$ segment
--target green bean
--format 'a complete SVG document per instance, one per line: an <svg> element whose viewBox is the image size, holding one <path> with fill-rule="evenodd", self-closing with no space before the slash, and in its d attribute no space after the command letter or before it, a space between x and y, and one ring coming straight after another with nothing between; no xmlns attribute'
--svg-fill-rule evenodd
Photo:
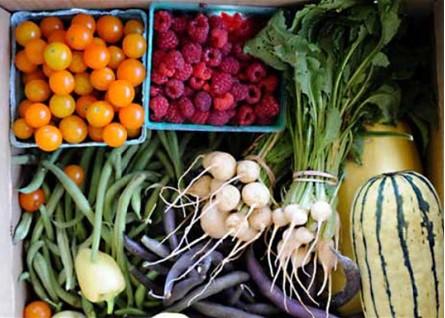
<svg viewBox="0 0 445 318"><path fill-rule="evenodd" d="M137 157L134 165L130 171L137 171L144 170L147 165L150 161L152 157L157 151L159 147L160 142L158 138L154 138L150 143L148 143L146 148L144 147L140 152Z"/></svg>
<svg viewBox="0 0 445 318"><path fill-rule="evenodd" d="M131 204L131 206L136 215L139 221L140 219L141 221L141 194L142 186L140 187L138 187L131 196L130 202Z"/></svg>
<svg viewBox="0 0 445 318"><path fill-rule="evenodd" d="M99 180L101 173L104 160L105 150L106 149L102 148L97 151L92 173L91 180L88 193L88 201L89 201L92 206L96 200L96 196Z"/></svg>
<svg viewBox="0 0 445 318"><path fill-rule="evenodd" d="M50 240L54 240L54 230L51 223L47 208L46 207L43 203L39 208L40 214L40 218L42 219L44 228L47 235Z"/></svg>
<svg viewBox="0 0 445 318"><path fill-rule="evenodd" d="M85 216L83 214L79 213L78 213L75 218L70 220L71 221L64 222L60 222L53 220L52 222L56 228L61 229L65 229L70 228L80 223Z"/></svg>
<svg viewBox="0 0 445 318"><path fill-rule="evenodd" d="M29 281L30 277L30 276L29 272L23 271L19 276L17 280L19 283L22 282Z"/></svg>
<svg viewBox="0 0 445 318"><path fill-rule="evenodd" d="M75 238L79 241L83 241L86 239L87 235L87 231L83 223L81 222L79 222L75 227Z"/></svg>
<svg viewBox="0 0 445 318"><path fill-rule="evenodd" d="M135 292L135 304L137 308L142 309L143 307L143 303L145 299L146 293L147 295L147 290L144 285L140 284L139 284Z"/></svg>
<svg viewBox="0 0 445 318"><path fill-rule="evenodd" d="M142 310L137 308L130 307L125 308L119 309L114 311L114 315L120 316L131 315L143 315L147 314Z"/></svg>
<svg viewBox="0 0 445 318"><path fill-rule="evenodd" d="M159 199L159 196L161 189L167 185L170 179L168 176L164 176L158 184L158 185L150 196L145 205L143 218L144 220L149 219L154 211L155 211L157 203Z"/></svg>
<svg viewBox="0 0 445 318"><path fill-rule="evenodd" d="M53 242L52 240L45 238L44 239L45 245L51 253L55 255L56 256L60 257L61 256L60 251L58 245Z"/></svg>
<svg viewBox="0 0 445 318"><path fill-rule="evenodd" d="M175 174L178 179L182 173L183 168L182 167L182 159L180 152L176 133L168 131L158 131L158 136L162 143L164 148L173 164Z"/></svg>
<svg viewBox="0 0 445 318"><path fill-rule="evenodd" d="M67 194L65 194L64 197L64 210L65 214L64 218L65 220L69 220L73 219L73 211L75 210L73 207L72 202L73 204L71 196Z"/></svg>
<svg viewBox="0 0 445 318"><path fill-rule="evenodd" d="M70 250L69 241L66 231L64 229L56 228L56 238L57 244L59 248L61 261L66 274L66 280L65 289L70 290L74 288L74 284L75 280L74 275L74 268L73 261ZM62 205L58 205L56 213L56 221L63 222L63 212L61 206Z"/></svg>
<svg viewBox="0 0 445 318"><path fill-rule="evenodd" d="M135 167L138 162L143 158L148 148L149 149L151 146L151 141L150 143L147 139L145 142L140 145L138 151L135 155L132 161L129 163L127 168L128 172L134 171L136 170Z"/></svg>
<svg viewBox="0 0 445 318"><path fill-rule="evenodd" d="M112 155L112 160L111 162L115 172L115 175L116 179L120 179L122 176L122 158L120 154L119 155L113 156Z"/></svg>
<svg viewBox="0 0 445 318"><path fill-rule="evenodd" d="M43 241L36 241L35 243L31 243L31 244L27 251L26 257L26 261L28 269L30 275L30 279L31 285L32 285L34 290L39 297L41 299L46 300L46 299L50 300L50 298L47 293L45 289L37 276L33 267L33 260L35 256L35 255L39 250L41 248L45 245Z"/></svg>
<svg viewBox="0 0 445 318"><path fill-rule="evenodd" d="M31 238L31 244L32 244L40 240L41 239L44 228L43 226L43 222L41 218L38 218L38 219L34 227Z"/></svg>
<svg viewBox="0 0 445 318"><path fill-rule="evenodd" d="M96 313L94 307L86 298L82 296L81 301L82 309L83 311L87 317L88 318L96 318Z"/></svg>
<svg viewBox="0 0 445 318"><path fill-rule="evenodd" d="M151 308L156 307L161 305L163 304L159 301L155 300L150 300L145 302L144 302L143 306L145 307L143 308Z"/></svg>
<svg viewBox="0 0 445 318"><path fill-rule="evenodd" d="M13 243L15 244L25 239L28 234L31 227L32 222L33 218L33 213L28 213L24 212L26 213L22 213L20 220L18 224L15 228L13 238Z"/></svg>
<svg viewBox="0 0 445 318"><path fill-rule="evenodd" d="M138 145L134 145L129 147L122 159L121 166L122 164L122 171L126 172L126 168L127 169L129 164L140 148L140 146Z"/></svg>
<svg viewBox="0 0 445 318"><path fill-rule="evenodd" d="M35 164L37 161L37 159L35 155L29 154L25 154L23 155L18 155L12 156L12 164L17 165L26 165Z"/></svg>
<svg viewBox="0 0 445 318"><path fill-rule="evenodd" d="M57 277L57 282L59 285L63 285L66 281L66 273L64 269L62 269Z"/></svg>
<svg viewBox="0 0 445 318"><path fill-rule="evenodd" d="M24 193L30 193L40 188L45 178L47 171L48 170L41 165L43 164L39 164L39 166L30 183L26 186L19 189L19 192ZM48 160L53 163L57 160L63 150L59 149L54 152L50 155Z"/></svg>
<svg viewBox="0 0 445 318"><path fill-rule="evenodd" d="M42 185L42 189L44 193L45 199L46 202L49 198L51 193L51 191L48 184L45 181Z"/></svg>
<svg viewBox="0 0 445 318"><path fill-rule="evenodd" d="M145 169L151 171L157 171L162 169L163 167L162 163L161 163L158 161L155 161L148 163Z"/></svg>
<svg viewBox="0 0 445 318"><path fill-rule="evenodd" d="M51 301L44 288L38 278L34 270L35 269L29 269L29 271L30 277L29 282L39 299L41 299L47 302Z"/></svg>
<svg viewBox="0 0 445 318"><path fill-rule="evenodd" d="M62 185L61 184L57 184L55 187L48 200L46 206L48 213L49 216L52 216L55 210L57 205L61 199L65 191Z"/></svg>
<svg viewBox="0 0 445 318"><path fill-rule="evenodd" d="M44 287L48 293L49 296L52 301L57 301L59 300L58 296L55 291L54 288L53 283L52 285L49 272L49 268L48 268L44 258L39 252L36 252L34 257L33 264L34 268Z"/></svg>
<svg viewBox="0 0 445 318"><path fill-rule="evenodd" d="M159 151L155 154L163 165L165 169L168 176L172 179L176 178L175 177L175 173L174 168L172 164L169 160L165 153L163 151Z"/></svg>
<svg viewBox="0 0 445 318"><path fill-rule="evenodd" d="M91 163L92 158L96 150L94 147L90 147L83 150L81 160L80 158L79 164L84 172L84 175L87 176L89 175ZM80 186L83 191L87 183L86 182L87 180L85 180L81 186Z"/></svg>
<svg viewBox="0 0 445 318"><path fill-rule="evenodd" d="M141 224L136 227L133 226L128 235L130 238L133 238L137 236L143 231L147 228L148 220L144 220Z"/></svg>

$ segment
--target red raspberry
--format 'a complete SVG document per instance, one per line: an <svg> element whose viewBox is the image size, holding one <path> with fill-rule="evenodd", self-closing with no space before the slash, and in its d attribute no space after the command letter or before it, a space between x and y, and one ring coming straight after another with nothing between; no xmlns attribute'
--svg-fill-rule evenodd
<svg viewBox="0 0 445 318"><path fill-rule="evenodd" d="M172 79L168 81L165 86L165 94L172 99L175 99L181 97L184 93L184 85L182 81L174 79Z"/></svg>
<svg viewBox="0 0 445 318"><path fill-rule="evenodd" d="M183 68L185 63L184 58L180 51L176 50L171 50L166 53L164 57L163 62L167 64L169 68L175 69L179 69Z"/></svg>
<svg viewBox="0 0 445 318"><path fill-rule="evenodd" d="M274 120L274 118L272 117L263 117L257 116L256 119L256 123L260 125L270 125Z"/></svg>
<svg viewBox="0 0 445 318"><path fill-rule="evenodd" d="M155 65L155 66L160 64L163 60L166 53L166 51L158 49L155 49L152 56L152 64Z"/></svg>
<svg viewBox="0 0 445 318"><path fill-rule="evenodd" d="M194 76L192 76L189 80L188 82L190 87L195 90L198 90L202 88L205 82L203 79L198 78Z"/></svg>
<svg viewBox="0 0 445 318"><path fill-rule="evenodd" d="M211 125L220 126L227 124L230 121L231 117L231 113L227 111L211 111L207 120L207 123Z"/></svg>
<svg viewBox="0 0 445 318"><path fill-rule="evenodd" d="M189 86L185 86L184 91L184 96L191 98L194 94L195 91L190 87Z"/></svg>
<svg viewBox="0 0 445 318"><path fill-rule="evenodd" d="M161 95L158 95L150 100L150 108L153 112L154 116L158 119L162 119L168 112L169 108L169 103L167 99Z"/></svg>
<svg viewBox="0 0 445 318"><path fill-rule="evenodd" d="M151 113L150 116L150 120L154 122L161 122L162 120L162 118L155 115L156 114Z"/></svg>
<svg viewBox="0 0 445 318"><path fill-rule="evenodd" d="M206 42L208 36L209 30L209 25L208 18L203 14L201 13L197 15L195 19L189 22L188 29L188 34L191 40L195 42L202 43Z"/></svg>
<svg viewBox="0 0 445 318"><path fill-rule="evenodd" d="M232 50L232 44L231 42L227 42L221 49L221 53L223 54L223 56L229 55Z"/></svg>
<svg viewBox="0 0 445 318"><path fill-rule="evenodd" d="M194 115L195 111L195 108L193 104L189 98L183 96L174 104L177 106L181 113L184 118L190 118Z"/></svg>
<svg viewBox="0 0 445 318"><path fill-rule="evenodd" d="M202 60L208 65L212 67L216 67L216 66L220 65L220 64L222 60L222 54L220 50L215 48L206 48L203 52Z"/></svg>
<svg viewBox="0 0 445 318"><path fill-rule="evenodd" d="M156 84L160 85L164 84L168 81L168 77L159 73L160 72L154 71L151 75L151 81Z"/></svg>
<svg viewBox="0 0 445 318"><path fill-rule="evenodd" d="M182 50L181 50L185 61L188 63L193 64L197 63L200 61L202 53L202 48L200 44L191 42L188 42L183 45Z"/></svg>
<svg viewBox="0 0 445 318"><path fill-rule="evenodd" d="M190 119L190 122L194 124L204 124L206 123L210 113L197 110L196 110L194 114Z"/></svg>
<svg viewBox="0 0 445 318"><path fill-rule="evenodd" d="M215 109L219 111L223 111L231 109L235 104L234 103L234 98L232 94L228 92L229 93L225 93L223 96L219 97L215 97L213 102L214 108Z"/></svg>
<svg viewBox="0 0 445 318"><path fill-rule="evenodd" d="M233 95L235 102L243 101L244 100L248 97L249 93L249 90L247 85L237 82L235 82L232 87L231 92L232 96Z"/></svg>
<svg viewBox="0 0 445 318"><path fill-rule="evenodd" d="M202 88L204 91L209 92L210 92L210 86L208 82L204 83L204 84Z"/></svg>
<svg viewBox="0 0 445 318"><path fill-rule="evenodd" d="M173 31L169 30L166 31L162 32L159 32L157 35L156 44L158 48L163 49L172 49L177 47L179 43L179 41L176 35Z"/></svg>
<svg viewBox="0 0 445 318"><path fill-rule="evenodd" d="M171 27L173 19L172 15L167 11L159 11L155 13L154 22L154 29L159 32L164 32L168 30Z"/></svg>
<svg viewBox="0 0 445 318"><path fill-rule="evenodd" d="M246 61L250 61L251 57L243 51L243 46L241 43L237 42L232 45L232 52L238 60L248 62Z"/></svg>
<svg viewBox="0 0 445 318"><path fill-rule="evenodd" d="M229 31L236 31L241 25L244 19L241 15L242 14L237 13L233 15L228 14L223 12L221 15L224 22L224 23Z"/></svg>
<svg viewBox="0 0 445 318"><path fill-rule="evenodd" d="M235 118L235 123L242 126L251 125L255 122L256 118L256 116L253 108L249 105L243 105L238 108Z"/></svg>
<svg viewBox="0 0 445 318"><path fill-rule="evenodd" d="M256 62L249 65L246 70L246 74L249 81L253 83L257 83L258 82L266 76L266 70L265 65L259 62Z"/></svg>
<svg viewBox="0 0 445 318"><path fill-rule="evenodd" d="M162 62L159 65L158 63L157 71L160 75L168 77L172 77L173 76L175 72L175 68L170 68L170 66L166 64L168 63Z"/></svg>
<svg viewBox="0 0 445 318"><path fill-rule="evenodd" d="M260 89L264 92L270 93L274 93L278 87L279 81L277 76L273 74L272 74L262 79L259 84Z"/></svg>
<svg viewBox="0 0 445 318"><path fill-rule="evenodd" d="M162 92L162 88L158 86L154 85L151 85L150 88L150 96L153 97L160 95Z"/></svg>
<svg viewBox="0 0 445 318"><path fill-rule="evenodd" d="M171 29L177 33L177 34L181 34L187 31L188 20L187 16L183 15L180 16L174 17L171 27Z"/></svg>
<svg viewBox="0 0 445 318"><path fill-rule="evenodd" d="M185 63L183 68L181 69L176 69L176 71L174 75L174 78L179 80L184 81L188 80L191 76L193 72L193 67L190 65L192 64Z"/></svg>
<svg viewBox="0 0 445 318"><path fill-rule="evenodd" d="M211 80L210 91L211 89L212 94L219 95L225 94L227 92L232 88L233 83L233 79L231 75L227 73L221 72L214 74Z"/></svg>
<svg viewBox="0 0 445 318"><path fill-rule="evenodd" d="M255 28L253 19L247 18L242 21L240 25L235 31L232 35L238 40L244 41L248 39L253 37L255 32Z"/></svg>
<svg viewBox="0 0 445 318"><path fill-rule="evenodd" d="M173 104L174 105L171 105L168 112L165 117L166 121L172 123L182 123L184 122L184 118L181 113L177 105Z"/></svg>
<svg viewBox="0 0 445 318"><path fill-rule="evenodd" d="M212 104L212 97L207 92L203 91L200 91L195 95L194 100L194 104L197 110L204 112L208 112L209 111Z"/></svg>
<svg viewBox="0 0 445 318"><path fill-rule="evenodd" d="M211 30L210 37L210 42L213 47L218 48L222 48L228 41L228 32L225 30L221 28L215 28Z"/></svg>
<svg viewBox="0 0 445 318"><path fill-rule="evenodd" d="M247 103L250 104L255 104L259 102L261 98L261 91L258 86L251 84L249 84L248 87L248 94L246 100Z"/></svg>
<svg viewBox="0 0 445 318"><path fill-rule="evenodd" d="M224 22L221 16L217 15L211 15L209 19L209 23L211 28L225 28Z"/></svg>
<svg viewBox="0 0 445 318"><path fill-rule="evenodd" d="M279 112L280 106L277 99L273 96L271 95L267 95L263 97L263 98L255 107L255 111L257 116L260 118L268 118L266 117L272 118L276 116Z"/></svg>
<svg viewBox="0 0 445 318"><path fill-rule="evenodd" d="M200 62L193 67L193 76L203 80L207 80L211 78L212 76L212 71L207 66L204 62Z"/></svg>
<svg viewBox="0 0 445 318"><path fill-rule="evenodd" d="M234 75L235 75L239 72L240 68L240 64L238 61L238 60L231 56L228 56L223 58L219 67L221 71Z"/></svg>

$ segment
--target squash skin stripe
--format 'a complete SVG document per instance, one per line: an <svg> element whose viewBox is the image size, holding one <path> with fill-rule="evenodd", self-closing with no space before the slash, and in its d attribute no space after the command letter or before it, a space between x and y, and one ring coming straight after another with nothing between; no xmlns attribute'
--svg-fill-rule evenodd
<svg viewBox="0 0 445 318"><path fill-rule="evenodd" d="M379 256L385 284L385 290L387 295L390 308L391 316L396 317L391 297L391 290L389 286L387 271L386 267L386 263L383 252L380 233L381 228L382 210L383 200L384 195L383 195L385 184L387 180L386 175L380 182L377 196L376 215L376 236L378 247L378 252Z"/></svg>
<svg viewBox="0 0 445 318"><path fill-rule="evenodd" d="M404 264L408 271L410 278L411 285L413 296L413 301L414 305L413 312L413 317L419 317L418 306L418 293L415 281L413 270L410 261L409 250L403 235L402 227L406 226L404 215L403 206L403 199L399 191L399 188L393 176L390 176L391 181L395 198L397 205L397 222L398 220L397 228L400 244L404 260Z"/></svg>
<svg viewBox="0 0 445 318"><path fill-rule="evenodd" d="M439 315L439 306L440 302L439 295L439 284L437 276L436 263L436 259L434 249L435 242L434 233L434 225L429 219L427 215L430 211L430 207L428 203L424 200L420 190L414 182L410 176L403 176L413 189L415 195L417 199L419 208L422 213L422 221L421 226L427 230L427 238L431 255L432 261L431 261L434 280L435 291L436 311L436 317L440 316Z"/></svg>

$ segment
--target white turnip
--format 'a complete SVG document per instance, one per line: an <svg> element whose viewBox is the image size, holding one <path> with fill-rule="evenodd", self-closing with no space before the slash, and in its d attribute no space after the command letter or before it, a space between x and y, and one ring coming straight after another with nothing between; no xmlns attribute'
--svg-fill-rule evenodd
<svg viewBox="0 0 445 318"><path fill-rule="evenodd" d="M262 208L254 209L248 220L249 220L249 223L252 228L258 231L263 231L272 225L272 212L269 206L267 206Z"/></svg>
<svg viewBox="0 0 445 318"><path fill-rule="evenodd" d="M250 183L258 180L260 176L260 173L261 169L259 165L259 164L254 161L250 160L243 160L238 162L237 169L237 175L240 181L244 183Z"/></svg>
<svg viewBox="0 0 445 318"><path fill-rule="evenodd" d="M268 205L270 201L270 196L269 189L263 184L259 182L253 182L245 185L242 189L242 199L244 203L253 208L262 208Z"/></svg>
<svg viewBox="0 0 445 318"><path fill-rule="evenodd" d="M214 205L210 205L208 202L203 208L201 213L200 222L201 227L205 234L206 234L210 237L217 239L223 237L228 231L225 224L229 214L227 211L221 211Z"/></svg>
<svg viewBox="0 0 445 318"><path fill-rule="evenodd" d="M235 176L237 164L235 158L231 154L224 152L215 151L208 154L204 156L202 163L205 170L208 170L211 175L216 179L222 181L226 181L230 179Z"/></svg>
<svg viewBox="0 0 445 318"><path fill-rule="evenodd" d="M217 208L221 211L230 211L236 208L238 205L240 201L241 197L240 191L234 186L230 184L226 184L216 193L215 198L217 206Z"/></svg>
<svg viewBox="0 0 445 318"><path fill-rule="evenodd" d="M187 191L187 193L196 196L201 199L208 197L210 193L210 187L212 179L209 175L204 175L199 178L199 179L195 181Z"/></svg>

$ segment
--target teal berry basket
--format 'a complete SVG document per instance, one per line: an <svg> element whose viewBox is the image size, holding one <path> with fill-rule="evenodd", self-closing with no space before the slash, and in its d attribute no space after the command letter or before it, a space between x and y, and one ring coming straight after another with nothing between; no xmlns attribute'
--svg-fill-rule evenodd
<svg viewBox="0 0 445 318"><path fill-rule="evenodd" d="M66 25L74 15L81 13L90 14L96 19L101 16L106 15L118 16L124 22L130 19L138 19L142 21L144 25L144 31L143 36L148 40L148 21L146 12L140 9L124 9L102 10L96 10L72 8L60 10L35 12L27 11L20 11L16 12L11 15L11 56L12 56L10 68L10 127L12 127L14 121L17 117L19 103L24 97L24 87L21 81L21 76L14 63L14 56L19 49L15 39L15 28L22 22L28 20L38 23L42 19L46 17L53 16L59 17ZM145 79L139 91L136 95L135 102L141 104L145 111L146 116L144 120L146 124L148 109L148 84ZM22 140L15 138L11 128L10 135L10 141L11 145L17 148L36 148L37 146L33 139L27 140ZM75 144L70 144L64 141L59 148L85 147L107 146L105 143L88 140L81 143ZM137 137L126 141L125 145L139 144L145 141L147 137L147 133L146 129L141 129L141 134ZM147 68L147 52L142 58L142 63Z"/></svg>
<svg viewBox="0 0 445 318"><path fill-rule="evenodd" d="M153 2L149 9L148 45L147 82L150 91L151 80L150 76L152 69L152 57L154 41L154 16L157 10L166 10L174 12L184 12L191 13L202 12L209 15L215 14L219 14L223 12L230 14L240 13L246 16L263 16L267 18L273 15L277 8L270 7L252 6L222 5L216 5L196 3ZM280 107L280 112L273 124L267 125L253 125L247 126L225 125L221 126L192 124L180 124L164 122L155 122L151 120L149 114L146 121L146 127L155 130L195 131L214 132L235 132L258 133L268 133L280 131L284 129L286 124L285 107L285 90L284 79L280 75L280 89L279 93ZM150 94L147 94L146 98L149 104ZM148 113L150 111L148 106Z"/></svg>

